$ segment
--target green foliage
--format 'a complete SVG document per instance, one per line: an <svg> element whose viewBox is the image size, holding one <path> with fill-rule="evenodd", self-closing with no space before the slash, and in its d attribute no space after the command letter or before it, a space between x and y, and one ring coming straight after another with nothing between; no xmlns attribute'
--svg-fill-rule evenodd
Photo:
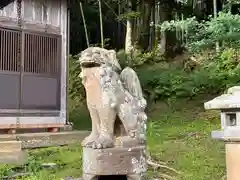
<svg viewBox="0 0 240 180"><path fill-rule="evenodd" d="M112 41L108 38L105 38L103 41L104 48L108 48L110 45L110 41ZM93 43L95 44L90 44L90 47L101 47L101 43Z"/></svg>
<svg viewBox="0 0 240 180"><path fill-rule="evenodd" d="M219 73L223 73L223 72L230 75L234 75L239 72L237 71L240 69L239 62L238 50L231 48L227 49L225 49L222 53L218 54L213 58L209 59L212 60L207 65L216 72Z"/></svg>
<svg viewBox="0 0 240 180"><path fill-rule="evenodd" d="M129 12L122 14L118 17L118 20L121 21L131 19L136 19L140 17L141 15L141 13L140 12L132 11L130 12Z"/></svg>
<svg viewBox="0 0 240 180"><path fill-rule="evenodd" d="M135 68L142 67L140 66L147 65L157 63L166 60L161 52L158 50L157 49L150 52L147 52L145 53L140 50L136 49L134 49L131 54L132 55L127 55L124 50L121 50L117 52L117 57L119 60L120 64L123 68L127 66Z"/></svg>
<svg viewBox="0 0 240 180"><path fill-rule="evenodd" d="M177 29L181 29L187 32L185 34L187 41L186 46L189 51L193 52L197 52L207 49L205 48L210 48L218 41L223 43L223 47L239 47L240 43L240 15L238 14L234 15L229 12L220 12L216 18L210 16L208 21L202 20L204 21L197 21L195 17L188 18L184 20L177 20L167 21L157 26L162 31L170 30L174 31Z"/></svg>
<svg viewBox="0 0 240 180"><path fill-rule="evenodd" d="M221 53L207 59L201 67L191 72L187 72L180 68L173 67L167 68L151 68L139 70L137 71L139 75L144 91L149 101L155 101L161 99L192 98L201 94L210 94L215 95L223 91L227 88L231 86L236 85L240 83L240 71L239 64L237 56L237 50L231 49L226 49Z"/></svg>
<svg viewBox="0 0 240 180"><path fill-rule="evenodd" d="M240 4L240 0L227 0L228 4L232 5L236 4Z"/></svg>
<svg viewBox="0 0 240 180"><path fill-rule="evenodd" d="M146 97L150 102L163 99L192 98L200 94L211 94L215 95L223 91L229 87L240 83L240 71L238 51L233 48L227 48L220 53L206 57L202 63L201 67L192 71L185 71L183 67L175 67L170 65L166 66L162 65L164 60L167 63L160 53L156 51L146 53L142 53L139 51L135 51L130 57L122 50L116 53L122 67L130 66L136 70L139 76ZM78 108L77 102L83 102L85 98L85 92L81 80L78 76L80 72L80 68L77 56L71 56L69 60L70 64L69 81L69 97L71 101L70 106L71 112L80 112ZM79 115L78 117L72 117L77 124ZM171 60L168 64L172 64ZM87 114L82 116L87 117Z"/></svg>
<svg viewBox="0 0 240 180"><path fill-rule="evenodd" d="M186 100L177 102L173 107L166 106L166 103L159 103L155 105L153 110L149 113L148 130L148 149L154 162L159 163L166 162L166 166L159 170L157 170L153 167L149 167L148 170L149 179L160 178L163 173L180 180L220 180L225 172L224 151L224 143L217 141L213 141L209 135L212 130L220 128L219 123L219 116L218 112L210 112L202 111L202 101L206 99L200 99L201 101L196 101L186 102ZM76 178L77 179L82 176L82 150L80 145L77 143L72 145L57 147L42 148L27 150L29 154L29 159L28 163L22 166L12 166L4 164L0 165L0 179L33 180L55 180ZM14 174L20 172L25 172L32 173L31 176L15 178L3 178L3 176ZM55 163L57 166L53 168L44 168L40 166L44 163ZM166 167L173 168L180 173L176 174Z"/></svg>
<svg viewBox="0 0 240 180"><path fill-rule="evenodd" d="M75 56L70 56L69 61L69 81L68 88L69 98L73 100L80 101L82 101L85 97L85 93L84 88L81 82L81 80L79 76L81 70L80 65L80 63L78 61L78 57L77 55Z"/></svg>

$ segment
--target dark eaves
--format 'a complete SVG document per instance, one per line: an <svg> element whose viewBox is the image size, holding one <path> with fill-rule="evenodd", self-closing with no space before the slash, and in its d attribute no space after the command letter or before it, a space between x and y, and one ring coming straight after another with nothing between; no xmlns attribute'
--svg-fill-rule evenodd
<svg viewBox="0 0 240 180"><path fill-rule="evenodd" d="M4 8L4 7L13 2L15 1L13 0L0 0L0 9Z"/></svg>

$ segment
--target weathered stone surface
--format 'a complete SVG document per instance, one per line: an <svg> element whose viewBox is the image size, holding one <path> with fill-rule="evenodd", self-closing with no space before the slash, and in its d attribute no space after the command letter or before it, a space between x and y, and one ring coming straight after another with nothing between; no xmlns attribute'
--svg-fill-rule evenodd
<svg viewBox="0 0 240 180"><path fill-rule="evenodd" d="M87 103L92 122L92 133L83 141L82 145L86 147L94 148L98 149L114 147L114 137L115 133L121 126L113 126L118 118L125 129L125 135L139 140L139 144L144 144L146 137L146 125L147 117L144 111L146 107L146 101L143 96L141 86L137 75L133 69L126 67L119 75L121 68L117 60L115 51L109 51L105 49L96 47L92 47L85 50L81 53L80 62L82 70L81 74L82 82L86 91Z"/></svg>
<svg viewBox="0 0 240 180"><path fill-rule="evenodd" d="M20 141L0 141L0 153L9 152L17 152L22 150L22 142Z"/></svg>
<svg viewBox="0 0 240 180"><path fill-rule="evenodd" d="M4 152L0 153L0 164L9 164L22 165L27 162L27 153L23 151L14 151L12 152Z"/></svg>
<svg viewBox="0 0 240 180"><path fill-rule="evenodd" d="M81 70L80 76L86 91L87 103L92 122L92 131L90 135L84 139L82 143L83 147L83 180L102 180L111 178L109 175L126 175L127 180L143 180L147 171L146 152L146 143L147 117L145 113L146 104L138 77L134 70L128 67L124 68L121 73L121 67L118 62L115 51L96 47L92 47L83 51L80 58ZM107 175L106 178L102 175Z"/></svg>
<svg viewBox="0 0 240 180"><path fill-rule="evenodd" d="M2 141L3 145L6 141L15 141L19 144L21 142L23 150L24 149L42 147L48 147L53 146L66 145L74 143L78 143L80 144L84 138L90 134L90 132L88 131L68 131L64 132L60 132L52 133L48 132L32 133L12 134L1 134L0 137L0 147Z"/></svg>
<svg viewBox="0 0 240 180"><path fill-rule="evenodd" d="M212 136L213 138L222 140L226 142L226 155L227 175L227 179L230 180L238 180L240 176L240 143L239 145L240 139L240 86L234 86L236 87L229 88L227 92L227 94L222 95L206 103L205 104L205 108L208 109L217 109L221 110L221 126L222 126L220 131L214 131L212 132Z"/></svg>
<svg viewBox="0 0 240 180"><path fill-rule="evenodd" d="M135 147L139 146L139 141L136 139L134 139L128 136L119 136L121 137L117 137L115 140L114 145L116 147L126 147L124 148L131 147Z"/></svg>
<svg viewBox="0 0 240 180"><path fill-rule="evenodd" d="M22 150L22 145L21 141L0 141L0 164L15 164L20 165L24 164L27 160L27 154L23 151Z"/></svg>
<svg viewBox="0 0 240 180"><path fill-rule="evenodd" d="M144 146L137 146L139 147L127 148L113 148L101 149L83 148L83 172L87 174L101 175L105 175L132 174L141 174L146 172L147 170L146 157L146 151Z"/></svg>
<svg viewBox="0 0 240 180"><path fill-rule="evenodd" d="M233 87L228 89L227 93L213 99L214 100L209 101L204 104L206 110L207 109L229 109L240 108L240 86L235 86Z"/></svg>
<svg viewBox="0 0 240 180"><path fill-rule="evenodd" d="M60 132L52 133L47 132L41 133L32 133L22 134L18 134L16 138L22 141L22 148L28 148L47 147L53 146L66 145L76 143L81 143L81 142L84 138L90 134L90 132L86 131L68 131L64 132Z"/></svg>
<svg viewBox="0 0 240 180"><path fill-rule="evenodd" d="M215 98L212 100L204 104L206 110L207 109L216 109L221 110L220 116L221 120L221 130L219 131L213 131L211 136L215 139L219 139L225 141L239 141L240 129L240 86L235 86L233 87L228 89L227 93Z"/></svg>

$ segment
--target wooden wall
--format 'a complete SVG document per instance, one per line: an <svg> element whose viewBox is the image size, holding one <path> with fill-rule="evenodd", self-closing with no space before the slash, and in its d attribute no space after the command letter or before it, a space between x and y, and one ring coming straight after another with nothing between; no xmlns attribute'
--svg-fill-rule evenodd
<svg viewBox="0 0 240 180"><path fill-rule="evenodd" d="M2 9L0 9L0 16L5 17L13 18L17 18L17 12L16 3L14 2L7 5L7 6Z"/></svg>
<svg viewBox="0 0 240 180"><path fill-rule="evenodd" d="M53 32L60 33L61 19L61 1L57 0L23 0L22 5L22 10L23 27L24 25L28 29L34 28L38 30L44 29L45 33L47 31ZM0 26L3 22L5 26L6 26L8 21L11 26L11 22L15 22L16 25L17 17L17 5L16 1L8 5L1 10L0 11Z"/></svg>
<svg viewBox="0 0 240 180"><path fill-rule="evenodd" d="M67 26L68 25L67 0L22 0L22 10L21 17L22 21L21 26L17 23L17 6L16 1L3 8L0 12L0 29L4 29L1 31L9 31L4 28L8 28L20 29L16 32L20 32L26 35L27 33L40 34L44 36L47 35L44 33L50 33L50 36L54 36L57 35L57 37L61 38L61 47L56 48L60 51L59 58L60 64L59 68L61 68L60 72L60 76L57 81L60 81L60 110L52 112L57 112L57 115L51 116L47 113L43 118L40 114L34 116L32 115L21 116L15 115L5 118L4 121L0 120L0 128L15 127L16 124L25 127L37 127L41 126L56 127L62 126L66 123L67 117L67 85L68 81L67 77L68 69L68 56L67 45L69 32ZM15 89L19 88L19 84L15 83ZM49 94L48 89L46 92L42 93ZM31 93L35 90L31 89ZM3 35L0 31L0 36ZM26 37L24 36L18 36L21 37ZM32 31L37 31L36 33ZM19 78L16 79L19 81Z"/></svg>
<svg viewBox="0 0 240 180"><path fill-rule="evenodd" d="M47 24L52 25L56 27L59 27L60 25L60 3L61 1L54 0L48 1L50 0L24 0L23 10L24 12L24 20L30 23L32 22L34 23Z"/></svg>

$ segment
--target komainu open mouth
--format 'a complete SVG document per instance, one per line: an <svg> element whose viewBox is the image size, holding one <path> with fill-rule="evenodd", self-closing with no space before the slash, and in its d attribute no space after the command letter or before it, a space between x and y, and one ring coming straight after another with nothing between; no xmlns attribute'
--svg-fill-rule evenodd
<svg viewBox="0 0 240 180"><path fill-rule="evenodd" d="M83 61L79 64L84 68L88 68L95 67L99 67L100 65L100 64L93 61Z"/></svg>

